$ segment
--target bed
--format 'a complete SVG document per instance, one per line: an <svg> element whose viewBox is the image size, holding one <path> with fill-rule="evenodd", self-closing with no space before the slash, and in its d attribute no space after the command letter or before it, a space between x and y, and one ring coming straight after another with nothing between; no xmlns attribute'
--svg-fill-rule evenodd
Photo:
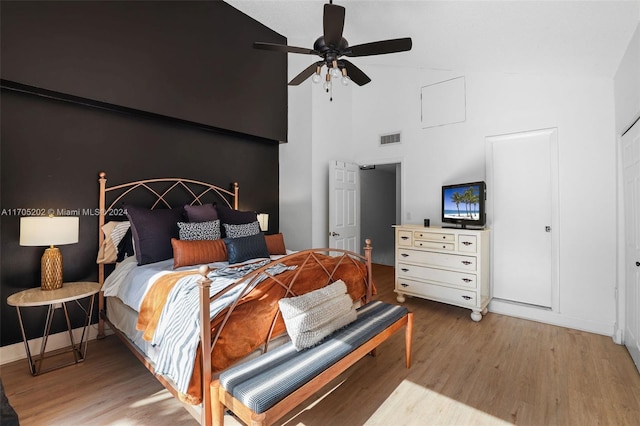
<svg viewBox="0 0 640 426"><path fill-rule="evenodd" d="M322 289L342 280L345 284L346 291L355 306L369 302L375 290L371 274L371 246L368 240L363 255L344 250L323 248L292 252L286 249L282 234L266 235L258 230L255 212L239 211L239 185L233 182L228 189L201 181L181 178L150 179L108 186L105 172L99 174L99 247L98 258L99 280L102 285L99 300L99 338L104 337L105 323L171 393L182 402L202 424L212 424L210 383L219 373L243 360L260 355L290 339L279 306L279 301Z"/></svg>

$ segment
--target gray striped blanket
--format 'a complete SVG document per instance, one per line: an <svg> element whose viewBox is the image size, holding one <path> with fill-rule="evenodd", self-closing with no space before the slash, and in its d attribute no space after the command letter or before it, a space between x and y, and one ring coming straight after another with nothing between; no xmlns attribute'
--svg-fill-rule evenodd
<svg viewBox="0 0 640 426"><path fill-rule="evenodd" d="M200 322L199 317L199 288L198 283L199 275L192 275L180 279L170 292L151 343L160 350L155 361L155 371L173 381L180 392L186 393L194 367L195 357L199 341ZM236 281L270 262L269 258L262 261L236 267L229 266L212 271L208 276L212 281L210 291L212 297ZM233 289L211 303L210 307L211 319L231 304L237 296L246 290L245 294L268 276L263 274L256 279L234 287ZM277 263L267 269L267 274L275 275L294 269L298 266L287 266L281 263Z"/></svg>

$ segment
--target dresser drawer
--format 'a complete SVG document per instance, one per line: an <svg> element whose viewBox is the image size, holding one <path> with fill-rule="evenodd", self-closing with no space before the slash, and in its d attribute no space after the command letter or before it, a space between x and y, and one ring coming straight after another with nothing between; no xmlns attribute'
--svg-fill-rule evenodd
<svg viewBox="0 0 640 426"><path fill-rule="evenodd" d="M474 256L467 256L451 254L414 250L399 248L397 254L400 261L425 264L431 266L446 268L450 268L467 271L475 272L477 267L477 258Z"/></svg>
<svg viewBox="0 0 640 426"><path fill-rule="evenodd" d="M398 278L396 285L397 292L406 294L410 294L425 298L447 302L457 305L476 307L477 303L476 292L441 286L433 284L419 282L407 279Z"/></svg>
<svg viewBox="0 0 640 426"><path fill-rule="evenodd" d="M455 251L455 243L451 243L443 242L416 240L414 244L415 247L427 248L432 249L452 251Z"/></svg>
<svg viewBox="0 0 640 426"><path fill-rule="evenodd" d="M446 233L439 233L424 231L414 231L414 238L417 240L436 241L451 242L455 242L455 235Z"/></svg>
<svg viewBox="0 0 640 426"><path fill-rule="evenodd" d="M459 235L458 246L458 251L462 252L477 253L477 237L472 235Z"/></svg>
<svg viewBox="0 0 640 426"><path fill-rule="evenodd" d="M412 236L412 232L410 231L400 230L398 231L397 244L399 246L411 246L413 245Z"/></svg>
<svg viewBox="0 0 640 426"><path fill-rule="evenodd" d="M398 277L411 278L453 285L459 287L463 287L475 289L476 287L476 275L468 273L458 272L439 269L420 266L411 265L403 263L398 263L398 271L396 271Z"/></svg>

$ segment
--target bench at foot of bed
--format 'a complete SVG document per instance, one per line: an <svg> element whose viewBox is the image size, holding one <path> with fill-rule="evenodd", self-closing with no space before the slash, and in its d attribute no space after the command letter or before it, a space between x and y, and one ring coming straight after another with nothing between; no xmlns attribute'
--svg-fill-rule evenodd
<svg viewBox="0 0 640 426"><path fill-rule="evenodd" d="M404 307L373 301L358 309L358 318L346 327L337 331L318 345L298 352L291 343L281 346L254 359L230 368L220 374L219 379L211 383L211 394L214 424L223 425L225 406L248 425L269 425L282 417L366 355L373 352L377 346L405 326L405 341L406 367L410 368L413 315Z"/></svg>

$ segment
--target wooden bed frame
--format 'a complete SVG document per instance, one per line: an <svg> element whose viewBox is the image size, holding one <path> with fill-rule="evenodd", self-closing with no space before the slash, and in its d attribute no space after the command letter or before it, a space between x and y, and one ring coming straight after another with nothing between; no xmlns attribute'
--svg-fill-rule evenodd
<svg viewBox="0 0 640 426"><path fill-rule="evenodd" d="M106 173L102 171L99 175L99 242L101 246L104 240L102 228L112 210L120 206L128 196L137 191L141 191L151 194L155 199L150 208L159 206L172 207L167 194L180 189L188 196L188 200L180 203L194 205L203 203L205 196L214 195L231 208L238 209L238 195L239 187L237 183L232 184L232 191L204 182L180 178L166 178L142 180L107 187ZM325 248L300 251L290 256L302 256L305 260L290 280L283 281L267 272L267 265L249 274L227 288L223 293L237 285L243 285L262 276L267 275L286 289L287 296L296 296L295 283L296 279L307 264L312 264L322 254L329 254L337 259L337 264L333 270L323 269L328 283L335 281L340 276L334 276L339 266L347 262L362 262L366 267L366 293L363 299L364 304L372 300L373 284L371 264L371 245L369 239L362 255L341 249ZM207 327L201 327L200 334L202 366L201 371L202 401L200 414L194 405L184 404L190 413L204 425L212 425L212 407L219 401L212 401L210 387L212 380L211 354L227 321L238 302L248 291L242 291L226 312L214 336ZM155 372L152 362L121 332L109 321L105 306L104 294L101 290L99 294L99 327L98 338L104 338L104 324L106 323L143 364L169 391L173 396L179 399L179 393L174 387L172 382ZM209 299L209 289L210 281L205 277L208 268L205 264L200 269L202 276L200 280L200 324L209 324L210 311L210 303L222 294L217 294ZM266 352L272 339L276 337L271 334L279 317L277 313L273 320L269 334L264 342L263 351ZM105 269L103 264L99 264L99 283L104 285ZM278 260L286 264L287 256Z"/></svg>

